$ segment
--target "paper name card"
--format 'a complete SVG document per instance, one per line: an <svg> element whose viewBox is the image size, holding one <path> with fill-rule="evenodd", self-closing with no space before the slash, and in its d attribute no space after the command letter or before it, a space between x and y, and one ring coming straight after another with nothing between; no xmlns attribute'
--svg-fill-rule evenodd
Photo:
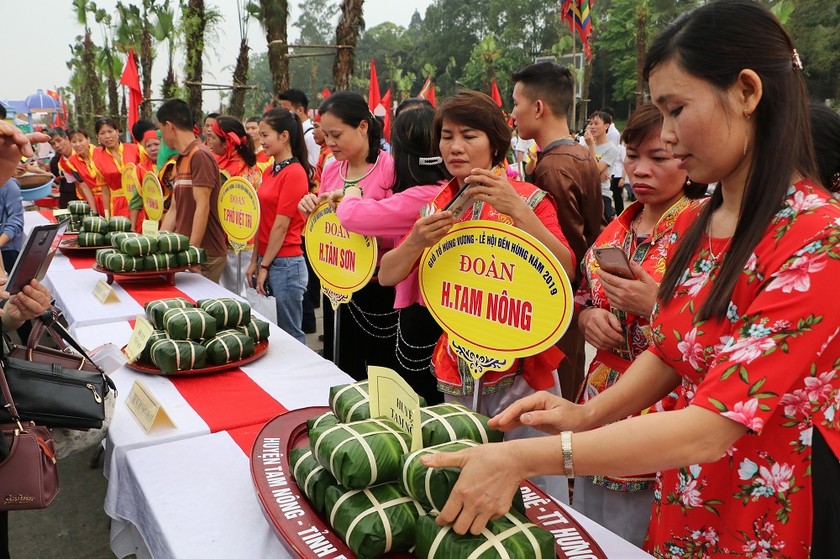
<svg viewBox="0 0 840 559"><path fill-rule="evenodd" d="M53 215L59 222L65 217L69 217L71 216L71 212L67 209L54 209L53 211Z"/></svg>
<svg viewBox="0 0 840 559"><path fill-rule="evenodd" d="M99 280L95 286L93 292L94 297L101 303L114 303L121 302L114 288L104 280Z"/></svg>
<svg viewBox="0 0 840 559"><path fill-rule="evenodd" d="M412 452L422 448L421 418L419 397L401 376L392 370L384 367L368 366L370 412L372 418L385 417L391 420L401 429L412 436Z"/></svg>
<svg viewBox="0 0 840 559"><path fill-rule="evenodd" d="M145 219L142 224L142 235L154 238L157 238L159 231L159 221Z"/></svg>
<svg viewBox="0 0 840 559"><path fill-rule="evenodd" d="M129 361L133 363L142 353L149 339L152 335L154 331L154 327L146 318L141 315L137 315L134 329L124 351Z"/></svg>
<svg viewBox="0 0 840 559"><path fill-rule="evenodd" d="M143 382L136 379L126 400L126 404L132 414L140 425L144 432L149 433L154 427L169 427L176 428L174 422L168 415L161 404L157 400Z"/></svg>

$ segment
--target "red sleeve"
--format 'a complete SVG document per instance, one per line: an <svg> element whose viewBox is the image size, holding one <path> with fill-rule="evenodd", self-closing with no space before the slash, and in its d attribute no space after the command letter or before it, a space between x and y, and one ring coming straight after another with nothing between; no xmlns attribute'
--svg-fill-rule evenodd
<svg viewBox="0 0 840 559"><path fill-rule="evenodd" d="M280 215L292 218L298 211L298 205L300 201L309 191L309 186L305 170L301 165L296 163L288 166L283 170L278 178L280 179L280 189L276 210L276 215Z"/></svg>
<svg viewBox="0 0 840 559"><path fill-rule="evenodd" d="M535 214L545 226L570 252L573 270L577 268L577 259L560 227L554 201L550 195L546 195L537 205L534 209Z"/></svg>

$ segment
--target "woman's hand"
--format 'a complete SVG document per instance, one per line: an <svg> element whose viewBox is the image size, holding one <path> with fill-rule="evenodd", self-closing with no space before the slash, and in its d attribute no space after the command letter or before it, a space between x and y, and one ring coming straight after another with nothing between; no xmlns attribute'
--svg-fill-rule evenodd
<svg viewBox="0 0 840 559"><path fill-rule="evenodd" d="M405 242L409 243L413 246L424 249L433 245L446 235L455 222L455 218L451 211L440 211L425 217L420 218L415 224Z"/></svg>
<svg viewBox="0 0 840 559"><path fill-rule="evenodd" d="M41 143L49 141L49 137L45 134L41 133L25 134L16 127L6 121L0 121L0 184L5 184L12 176L20 162L21 157L30 157L34 154L31 143Z"/></svg>
<svg viewBox="0 0 840 559"><path fill-rule="evenodd" d="M471 448L456 452L443 452L421 456L421 461L426 467L437 468L457 468L461 470L460 475L445 505L436 519L437 524L442 526L452 524L454 532L463 535L469 532L478 536L489 521L500 517L509 511L514 496L519 490L519 486L525 477L519 468L517 460L511 460L509 453L502 447L507 443L494 443Z"/></svg>
<svg viewBox="0 0 840 559"><path fill-rule="evenodd" d="M653 310L659 288L659 284L636 262L632 261L629 266L638 280L628 280L609 273L602 269L598 270L598 277L603 287L610 305L623 311L642 317L649 318Z"/></svg>
<svg viewBox="0 0 840 559"><path fill-rule="evenodd" d="M579 325L584 334L586 341L592 345L597 349L604 350L616 349L622 345L624 341L621 322L613 313L601 308L590 308L583 311L579 314Z"/></svg>
<svg viewBox="0 0 840 559"><path fill-rule="evenodd" d="M257 264L256 260L250 260L245 272L245 278L246 284L250 287L254 287L253 283L252 281L257 272Z"/></svg>
<svg viewBox="0 0 840 559"><path fill-rule="evenodd" d="M585 406L575 404L566 399L547 392L541 391L516 401L500 413L489 420L489 426L502 431L507 431L524 426L531 427L552 435L565 430L578 431L586 430L592 427Z"/></svg>
<svg viewBox="0 0 840 559"><path fill-rule="evenodd" d="M306 217L316 208L319 203L320 199L318 195L309 193L303 197L299 203L298 210Z"/></svg>
<svg viewBox="0 0 840 559"><path fill-rule="evenodd" d="M49 290L34 279L29 284L23 287L22 291L14 295L7 301L2 310L4 330L13 330L17 328L24 322L41 315L51 307L52 296ZM4 291L3 295L8 296Z"/></svg>
<svg viewBox="0 0 840 559"><path fill-rule="evenodd" d="M517 223L522 212L531 212L530 208L515 190L507 178L496 174L490 170L478 168L472 170L470 175L463 180L472 186L466 190L466 195L471 203L480 201L488 203L496 210L513 218Z"/></svg>
<svg viewBox="0 0 840 559"><path fill-rule="evenodd" d="M256 280L256 284L255 288L258 293L265 296L267 293L265 288L265 284L267 280L268 276L268 271L264 268L260 267L257 273Z"/></svg>
<svg viewBox="0 0 840 559"><path fill-rule="evenodd" d="M339 203L344 197L344 192L341 190L335 190L323 195L319 200L319 204L321 200L326 200L330 207L335 211Z"/></svg>

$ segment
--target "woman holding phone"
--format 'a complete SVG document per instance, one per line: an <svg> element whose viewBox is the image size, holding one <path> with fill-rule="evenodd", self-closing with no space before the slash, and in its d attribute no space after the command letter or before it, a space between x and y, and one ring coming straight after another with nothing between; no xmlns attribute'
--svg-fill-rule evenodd
<svg viewBox="0 0 840 559"><path fill-rule="evenodd" d="M632 114L622 135L627 151L624 167L637 200L608 225L584 256L582 282L575 295L580 327L587 341L597 349L577 401L583 403L615 384L630 365L649 345L650 319L659 285L665 270L665 258L671 246L678 240L672 229L678 216L692 205L691 199L702 197L707 185L693 183L661 140L662 118L654 104L644 104ZM648 526L653 499L655 473L628 477L578 477L575 481L574 508L640 548ZM606 247L619 251L619 262L633 279L623 279L623 270L611 268L605 260L598 261L599 251ZM654 411L672 406L667 398L647 411Z"/></svg>

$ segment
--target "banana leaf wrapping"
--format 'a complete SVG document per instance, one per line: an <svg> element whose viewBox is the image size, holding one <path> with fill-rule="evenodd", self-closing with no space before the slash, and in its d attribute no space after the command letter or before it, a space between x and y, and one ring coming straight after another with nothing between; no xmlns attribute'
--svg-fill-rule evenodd
<svg viewBox="0 0 840 559"><path fill-rule="evenodd" d="M69 202L67 207L72 215L87 215L91 214L91 208L86 202L78 200L74 200Z"/></svg>
<svg viewBox="0 0 840 559"><path fill-rule="evenodd" d="M337 486L326 488L326 510L330 525L343 539L359 559L372 559L377 558L390 551L408 551L414 544L417 520L424 512L418 503L403 494L395 482L362 489L349 491Z"/></svg>
<svg viewBox="0 0 840 559"><path fill-rule="evenodd" d="M165 340L169 338L166 332L162 330L155 330L152 334L147 342L145 347L142 353L141 352L140 360L147 362L151 362L151 349L154 343L159 340Z"/></svg>
<svg viewBox="0 0 840 559"><path fill-rule="evenodd" d="M354 383L334 386L330 388L329 397L329 405L334 414L343 422L359 421L370 418L369 393L369 385L368 381L360 381ZM419 396L421 408L426 405L425 399L421 396Z"/></svg>
<svg viewBox="0 0 840 559"><path fill-rule="evenodd" d="M160 369L162 373L167 374L179 371L195 369L204 367L206 363L206 349L200 344L191 341L165 339L154 342L150 351L152 363Z"/></svg>
<svg viewBox="0 0 840 559"><path fill-rule="evenodd" d="M96 216L88 216L83 218L82 223L82 231L86 232L103 234L108 232L108 221L102 217Z"/></svg>
<svg viewBox="0 0 840 559"><path fill-rule="evenodd" d="M206 254L203 248L190 246L190 248L183 252L177 253L178 265L179 267L186 266L190 266L206 262Z"/></svg>
<svg viewBox="0 0 840 559"><path fill-rule="evenodd" d="M147 271L161 271L176 267L177 263L177 257L173 254L150 254L144 258L144 266Z"/></svg>
<svg viewBox="0 0 840 559"><path fill-rule="evenodd" d="M326 469L317 462L309 448L295 448L288 454L293 477L304 494L318 513L323 514L326 509L325 493L328 487L337 486L338 482Z"/></svg>
<svg viewBox="0 0 840 559"><path fill-rule="evenodd" d="M131 223L130 219L126 217L122 216L115 216L110 218L108 222L108 231L113 232L128 232L132 230Z"/></svg>
<svg viewBox="0 0 840 559"><path fill-rule="evenodd" d="M76 217L71 215L71 222L70 222L65 230L65 233L76 233L80 232L80 226L76 223L75 223L73 218Z"/></svg>
<svg viewBox="0 0 840 559"><path fill-rule="evenodd" d="M189 249L189 238L183 235L171 232L159 232L157 239L158 247L158 252L163 253L177 253L185 251Z"/></svg>
<svg viewBox="0 0 840 559"><path fill-rule="evenodd" d="M157 252L157 241L153 238L141 235L141 236L125 238L120 242L119 247L120 251L131 256L144 257Z"/></svg>
<svg viewBox="0 0 840 559"><path fill-rule="evenodd" d="M163 316L166 311L173 308L194 308L194 304L182 298L170 298L160 299L148 302L145 306L145 312L156 329L163 330Z"/></svg>
<svg viewBox="0 0 840 559"><path fill-rule="evenodd" d="M106 267L106 260L108 255L116 253L116 249L110 248L100 249L96 251L96 260L97 264L103 267Z"/></svg>
<svg viewBox="0 0 840 559"><path fill-rule="evenodd" d="M334 426L340 423L337 417L331 412L328 412L307 420L307 432L312 433L317 428L322 428Z"/></svg>
<svg viewBox="0 0 840 559"><path fill-rule="evenodd" d="M79 233L77 239L78 246L83 247L92 247L103 246L105 242L103 234L92 232L88 232L84 231Z"/></svg>
<svg viewBox="0 0 840 559"><path fill-rule="evenodd" d="M309 431L311 447L316 458L339 482L343 486L350 489L359 489L373 485L397 481L400 474L400 460L411 448L411 437L388 419L369 419L351 423L342 423L331 426L317 426Z"/></svg>
<svg viewBox="0 0 840 559"><path fill-rule="evenodd" d="M216 320L204 311L196 308L172 308L164 312L162 323L164 329L172 340L198 340L211 338L215 336L217 331Z"/></svg>
<svg viewBox="0 0 840 559"><path fill-rule="evenodd" d="M423 446L427 447L458 440L471 440L479 443L498 442L503 440L504 434L500 431L488 427L488 418L469 409L461 404L452 403L450 404L440 404L421 409L421 419Z"/></svg>
<svg viewBox="0 0 840 559"><path fill-rule="evenodd" d="M490 521L479 536L468 534L460 536L453 531L451 526L440 527L436 524L433 516L421 516L416 523L416 546L414 552L415 556L421 559L447 559L455 557L469 559L552 559L556 558L554 538L550 532L529 522L524 516L514 512L510 512L502 517Z"/></svg>
<svg viewBox="0 0 840 559"><path fill-rule="evenodd" d="M122 253L116 252L105 256L105 267L110 270L116 272L129 272L144 271L144 259L141 257L134 257Z"/></svg>
<svg viewBox="0 0 840 559"><path fill-rule="evenodd" d="M258 319L252 316L250 322L246 325L240 326L238 330L246 334L257 343L268 339L270 332L269 323Z"/></svg>
<svg viewBox="0 0 840 559"><path fill-rule="evenodd" d="M111 240L114 233L114 232L109 231L103 235L104 241L104 245L111 245Z"/></svg>
<svg viewBox="0 0 840 559"><path fill-rule="evenodd" d="M114 232L111 237L111 243L112 247L119 250L121 244L124 239L136 237L140 237L141 235L135 232Z"/></svg>
<svg viewBox="0 0 840 559"><path fill-rule="evenodd" d="M209 362L215 365L220 365L235 361L251 356L254 352L254 341L246 335L236 330L226 330L218 332L216 336L204 342L204 345L207 350L207 358Z"/></svg>
<svg viewBox="0 0 840 559"><path fill-rule="evenodd" d="M247 303L233 298L212 298L197 301L197 306L205 311L216 319L218 328L220 329L236 328L249 323L251 318L250 309Z"/></svg>
<svg viewBox="0 0 840 559"><path fill-rule="evenodd" d="M460 440L453 442L449 442L422 449L406 455L401 459L401 473L399 481L401 489L409 496L416 500L428 511L440 512L445 504L460 474L460 470L453 468L439 469L426 467L420 461L420 456L442 452L453 452L480 445L476 442L471 440ZM524 502L520 493L516 493L513 502L513 509L524 514L525 510Z"/></svg>

